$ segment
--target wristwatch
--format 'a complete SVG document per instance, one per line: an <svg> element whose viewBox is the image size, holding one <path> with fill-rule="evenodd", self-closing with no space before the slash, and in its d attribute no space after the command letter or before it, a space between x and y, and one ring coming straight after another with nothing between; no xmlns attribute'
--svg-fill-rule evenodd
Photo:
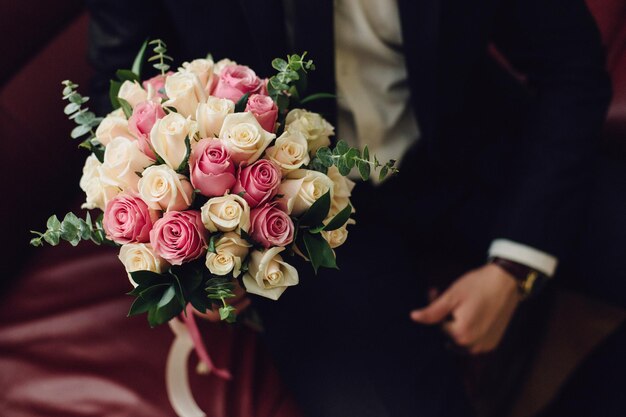
<svg viewBox="0 0 626 417"><path fill-rule="evenodd" d="M522 300L537 294L547 281L548 277L543 273L523 264L499 257L493 257L490 261L503 269L513 276L516 280L518 285L518 290L521 296Z"/></svg>

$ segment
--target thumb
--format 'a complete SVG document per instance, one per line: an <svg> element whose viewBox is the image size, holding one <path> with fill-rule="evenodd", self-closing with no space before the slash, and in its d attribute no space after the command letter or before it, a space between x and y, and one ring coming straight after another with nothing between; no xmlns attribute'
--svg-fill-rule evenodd
<svg viewBox="0 0 626 417"><path fill-rule="evenodd" d="M413 310L410 315L412 320L424 324L434 324L442 321L451 313L453 306L447 293L444 293L443 295L436 299L423 309Z"/></svg>

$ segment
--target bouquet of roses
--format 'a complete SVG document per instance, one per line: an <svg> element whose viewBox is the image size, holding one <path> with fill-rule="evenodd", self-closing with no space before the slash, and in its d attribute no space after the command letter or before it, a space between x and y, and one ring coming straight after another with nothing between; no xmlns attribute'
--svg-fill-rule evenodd
<svg viewBox="0 0 626 417"><path fill-rule="evenodd" d="M383 164L370 157L367 147L361 151L340 141L330 146L334 128L321 115L299 108L312 100L333 97L325 93L303 97L307 74L315 65L303 55L293 55L271 62L277 73L268 80L259 78L252 69L226 59L214 63L211 57L183 63L176 73L169 70L170 58L162 41L145 42L131 70L119 70L111 84L110 98L115 110L102 119L83 106L88 99L77 92L77 85L65 80L62 98L68 101L65 112L77 124L70 136L83 139L79 146L89 151L80 184L87 197L83 209L102 211L95 221L88 211L83 219L70 212L60 221L55 215L48 219L47 230L31 240L36 247L45 242L56 246L62 239L76 245L83 240L120 246L119 256L135 288L129 294L135 297L129 315L146 313L151 326L162 324L187 311L189 305L201 313L218 307L221 320L235 321L235 310L229 303L237 279L247 292L277 300L287 287L299 284L298 272L289 262L290 256L300 256L309 261L316 272L321 267L336 268L335 249L346 241L348 224L352 223L350 197L354 183L346 177L355 166L365 180L373 169L380 169L380 179L396 171L393 161ZM161 73L141 83L141 71L149 45L155 53L148 60Z"/></svg>

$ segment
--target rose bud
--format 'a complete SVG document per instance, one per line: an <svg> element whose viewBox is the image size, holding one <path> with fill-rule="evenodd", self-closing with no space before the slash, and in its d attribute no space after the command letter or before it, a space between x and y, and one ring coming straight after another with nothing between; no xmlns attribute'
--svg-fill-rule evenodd
<svg viewBox="0 0 626 417"><path fill-rule="evenodd" d="M128 129L138 140L139 146L142 152L151 158L156 160L156 156L151 146L150 137L151 130L157 120L165 117L165 113L160 105L152 101L145 101L138 104L133 110L133 114L128 120Z"/></svg>
<svg viewBox="0 0 626 417"><path fill-rule="evenodd" d="M243 192L243 197L252 209L272 199L276 194L281 182L281 173L279 168L273 162L266 160L259 160L253 164L239 170L236 184L233 188L232 193L237 194Z"/></svg>
<svg viewBox="0 0 626 417"><path fill-rule="evenodd" d="M235 167L231 160L229 151L219 139L203 139L196 144L189 158L191 178L191 182L195 188L199 190L202 195L209 197L224 195L226 191L232 188L236 182L235 173Z"/></svg>
<svg viewBox="0 0 626 417"><path fill-rule="evenodd" d="M163 217L155 222L154 226L150 233L150 241L155 253L173 265L178 265L201 257L206 251L206 230L202 224L200 211L189 211L177 212L173 211L165 213Z"/></svg>
<svg viewBox="0 0 626 417"><path fill-rule="evenodd" d="M255 117L263 129L269 132L274 132L278 114L278 109L276 103L267 95L254 94L249 97L245 110L247 112L251 112Z"/></svg>
<svg viewBox="0 0 626 417"><path fill-rule="evenodd" d="M294 233L294 225L289 215L279 209L275 204L267 204L252 210L250 215L251 221L250 234L252 238L266 248L273 246L278 246L285 247L293 241Z"/></svg>
<svg viewBox="0 0 626 417"><path fill-rule="evenodd" d="M124 244L132 242L143 243L149 241L149 233L152 228L154 222L158 219L159 215L157 211L150 209L144 201L137 197L126 194L120 194L107 203L103 218L103 226L108 238L119 244Z"/></svg>

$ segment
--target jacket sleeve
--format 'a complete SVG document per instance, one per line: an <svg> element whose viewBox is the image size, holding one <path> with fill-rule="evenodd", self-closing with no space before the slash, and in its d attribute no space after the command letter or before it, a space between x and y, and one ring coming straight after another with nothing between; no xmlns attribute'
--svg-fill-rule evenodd
<svg viewBox="0 0 626 417"><path fill-rule="evenodd" d="M560 258L567 257L576 236L582 229L588 190L593 176L594 156L598 144L596 140L604 120L611 92L609 79L605 67L605 57L597 27L583 0L514 0L505 4L497 33L493 41L514 67L525 74L533 95L532 109L524 125L522 136L524 150L520 157L518 182L510 187L513 191L497 224L494 237L507 239L525 244Z"/></svg>

